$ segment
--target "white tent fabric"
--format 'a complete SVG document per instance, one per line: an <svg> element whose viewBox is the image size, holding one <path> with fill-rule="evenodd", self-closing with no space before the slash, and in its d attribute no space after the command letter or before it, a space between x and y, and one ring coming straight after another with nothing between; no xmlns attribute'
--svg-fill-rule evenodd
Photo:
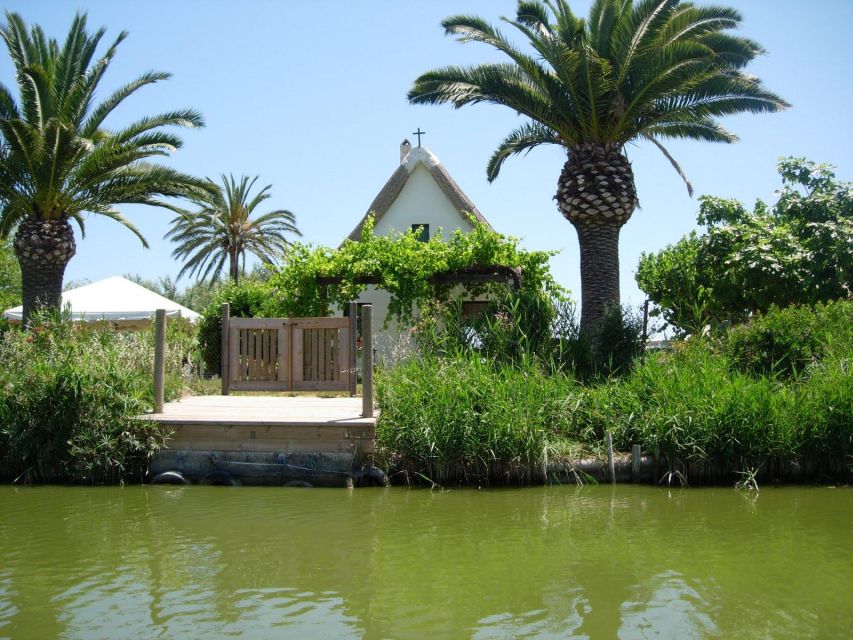
<svg viewBox="0 0 853 640"><path fill-rule="evenodd" d="M92 322L102 321L119 322L139 321L152 319L157 309L164 309L168 317L180 316L194 322L199 318L199 314L121 276L115 276L62 293L62 309L70 305L72 320ZM22 321L22 305L3 312L4 317L12 321Z"/></svg>

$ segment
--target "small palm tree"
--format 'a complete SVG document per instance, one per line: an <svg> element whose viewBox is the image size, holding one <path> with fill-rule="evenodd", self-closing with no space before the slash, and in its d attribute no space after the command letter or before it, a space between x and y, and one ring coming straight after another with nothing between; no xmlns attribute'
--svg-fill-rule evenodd
<svg viewBox="0 0 853 640"><path fill-rule="evenodd" d="M178 245L171 256L186 261L178 276L199 274L201 280L216 280L220 275L227 259L229 277L235 284L245 269L246 253L252 253L266 263L273 263L284 254L290 244L286 234L302 235L295 224L295 215L288 210L275 210L251 219L254 210L270 196L270 184L251 197L251 192L259 177L242 176L238 182L233 175L226 177L223 173L221 187L208 178L209 189L194 200L200 209L194 212L179 210L179 215L172 220L172 229L165 235Z"/></svg>
<svg viewBox="0 0 853 640"><path fill-rule="evenodd" d="M679 166L662 145L661 139L688 139L732 143L738 138L718 124L717 117L742 112L773 112L789 106L784 100L762 87L759 80L741 70L763 50L754 41L727 33L741 23L741 16L732 9L714 6L703 7L676 0L595 0L587 20L574 16L565 0L519 0L515 20L502 19L523 35L534 54L523 53L483 18L457 15L442 21L447 35L490 45L509 58L508 62L465 67L452 66L430 71L417 78L407 97L414 104L450 103L456 108L481 102L508 106L527 120L504 139L488 162L487 178L494 181L507 158L545 144L562 145L568 156L559 179L556 198L560 210L577 231L580 249L582 296L581 328L587 332L600 324L608 305L619 303L618 234L638 204L632 168L625 154L626 144L643 139L657 146L685 178Z"/></svg>
<svg viewBox="0 0 853 640"><path fill-rule="evenodd" d="M116 210L115 205L126 203L167 206L157 198L185 196L205 187L203 182L164 166L145 161L153 156L167 156L182 145L180 139L164 127L197 127L203 124L200 114L188 109L145 117L119 130L109 130L103 124L110 113L140 88L168 78L169 73L149 72L118 88L102 102L95 103L97 88L126 33L122 32L100 58L93 57L105 30L87 34L85 14L76 15L62 48L55 39L48 39L38 25L29 29L18 14L6 12L7 23L0 30L14 66L18 98L0 83L0 239L14 235L14 249L22 271L23 313L25 323L36 307L59 308L65 267L76 251L75 237L69 221L74 219L83 234L85 211L114 219L132 231L148 246L138 230Z"/></svg>

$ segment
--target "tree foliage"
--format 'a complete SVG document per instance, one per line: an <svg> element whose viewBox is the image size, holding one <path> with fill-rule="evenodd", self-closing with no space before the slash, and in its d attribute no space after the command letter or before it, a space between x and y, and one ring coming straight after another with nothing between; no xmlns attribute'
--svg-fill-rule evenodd
<svg viewBox="0 0 853 640"><path fill-rule="evenodd" d="M165 206L162 197L184 196L204 186L200 181L149 159L168 156L183 145L181 138L166 129L173 127L192 128L204 125L202 117L196 110L182 109L144 117L116 130L105 127L108 116L140 89L171 77L167 72L148 72L114 90L102 102L95 102L102 80L127 32L121 32L99 59L94 57L105 30L87 33L85 13L76 15L63 45L45 35L40 26L27 27L20 14L6 12L7 23L0 31L15 69L18 98L5 86L0 83L0 237L7 237L23 219L50 220L72 219L84 230L84 211L114 219L128 228L146 243L136 228L117 211L115 205L127 203Z"/></svg>
<svg viewBox="0 0 853 640"><path fill-rule="evenodd" d="M525 117L524 122L501 142L487 166L489 180L496 178L504 161L510 156L527 153L538 145L557 144L571 151L585 144L623 144L640 138L653 142L672 160L660 144L661 139L689 139L732 143L738 138L719 124L718 117L743 112L775 112L787 106L785 101L762 86L760 80L743 69L764 50L756 42L733 33L743 19L735 9L717 6L699 6L676 0L596 0L587 19L576 16L565 1L519 0L515 19L501 19L523 38L530 49L528 53L511 42L499 29L478 16L454 15L441 22L447 35L456 36L460 42L480 42L505 55L506 61L465 67L449 66L426 72L416 79L408 97L415 104L448 103L457 108L481 102L506 106Z"/></svg>
<svg viewBox="0 0 853 640"><path fill-rule="evenodd" d="M0 241L0 313L6 309L19 305L21 302L21 276L20 269L12 248L9 242Z"/></svg>
<svg viewBox="0 0 853 640"><path fill-rule="evenodd" d="M271 197L269 184L255 194L251 193L258 177L242 176L238 182L233 176L221 175L221 187L208 178L209 190L201 193L194 199L198 211L179 210L179 215L172 220L172 229L165 235L178 245L171 256L186 262L177 276L198 274L202 280L219 279L227 261L229 278L236 283L244 272L247 254L254 254L267 264L272 264L283 256L290 244L289 235L301 235L295 224L295 216L291 211L279 209L252 218L257 207Z"/></svg>
<svg viewBox="0 0 853 640"><path fill-rule="evenodd" d="M697 222L706 226L706 232L700 235L693 233L659 252L642 255L636 277L639 285L659 308L664 320L681 332L693 333L714 322L740 322L757 312L765 312L773 305L783 307L793 304L813 304L850 296L853 285L853 185L837 180L831 166L789 156L777 164L783 184L775 204L770 206L759 200L751 212L739 201L706 196L702 198Z"/></svg>
<svg viewBox="0 0 853 640"><path fill-rule="evenodd" d="M581 257L581 329L590 334L604 321L607 307L620 304L618 252L619 230L633 214L638 201L632 168L625 155L625 145L645 140L660 150L693 191L682 170L662 142L679 139L731 143L738 137L721 125L721 118L730 114L776 112L789 105L744 69L763 51L759 44L736 33L743 18L735 9L718 6L699 6L677 0L595 0L586 19L575 15L566 0L518 0L515 18L501 18L522 43L513 43L498 27L473 14L450 16L441 23L446 33L465 43L476 42L497 50L498 61L468 66L446 66L428 71L417 78L407 97L413 104L448 104L456 108L481 103L499 105L520 115L519 125L500 142L485 168L489 181L495 180L508 157L525 154L542 145L559 145L568 155L554 196L561 213L577 230Z"/></svg>
<svg viewBox="0 0 853 640"><path fill-rule="evenodd" d="M126 33L122 31L100 57L95 57L106 29L88 33L85 14L77 13L63 42L48 37L38 25L28 27L20 15L6 11L6 25L0 26L0 34L13 65L17 95L0 83L0 239L14 235L14 249L21 267L24 324L29 324L29 315L38 308L59 309L65 268L76 251L72 219L85 236L85 213L95 214L120 222L148 246L140 231L119 212L118 205L131 204L170 207L169 198L186 196L207 188L203 182L155 161L181 147L183 140L170 129L177 127L190 128L203 125L201 114L189 108L148 115L118 128L106 125L112 113L140 89L168 78L166 73L150 71L104 95L102 81Z"/></svg>

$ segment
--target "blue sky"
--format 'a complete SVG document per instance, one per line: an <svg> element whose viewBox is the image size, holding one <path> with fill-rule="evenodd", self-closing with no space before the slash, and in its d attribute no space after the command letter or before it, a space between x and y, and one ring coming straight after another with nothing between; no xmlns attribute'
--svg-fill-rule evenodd
<svg viewBox="0 0 853 640"><path fill-rule="evenodd" d="M498 231L521 238L523 247L561 251L551 262L557 279L580 296L577 242L573 228L561 217L552 199L565 156L558 148L543 148L508 162L496 182L488 184L484 167L495 146L519 120L510 110L483 104L458 110L445 106L410 106L404 97L416 75L436 66L500 60L490 48L445 37L438 23L449 14L473 13L493 21L514 11L514 0L230 1L109 1L7 0L3 5L62 40L76 9L87 11L91 28L107 26L107 40L124 29L130 32L103 82L103 94L149 69L173 72L173 79L141 91L111 116L113 128L145 114L189 106L202 111L207 127L183 133L185 145L168 163L195 175L216 177L221 173L260 175L262 184L273 184L269 207L293 210L305 241L335 246L350 231L397 165L399 143L418 127L428 132L423 140ZM795 155L835 164L840 178L851 179L853 134L848 113L853 102L851 31L853 3L848 0L719 0L743 12L742 33L760 42L768 52L749 69L794 106L782 114L737 116L723 122L742 138L735 146L677 142L668 145L694 184L696 193L738 198L750 203L758 197L770 200L779 184L774 164L781 155ZM648 144L629 148L641 205L621 234L622 301L637 305L644 299L632 278L641 252L663 248L694 228L698 204L660 153ZM94 280L128 272L150 277L177 273L180 267L169 257L173 247L163 238L171 216L166 210L127 206L123 211L140 227L152 246L145 251L136 238L112 221L91 218L65 278ZM12 86L11 66L5 54L0 59L0 80ZM570 0L575 13L586 14L590 0Z"/></svg>

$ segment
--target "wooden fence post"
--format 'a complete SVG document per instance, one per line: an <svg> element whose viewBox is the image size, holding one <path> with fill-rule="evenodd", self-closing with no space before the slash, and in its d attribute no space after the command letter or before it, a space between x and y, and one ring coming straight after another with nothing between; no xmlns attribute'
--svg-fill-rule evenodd
<svg viewBox="0 0 853 640"><path fill-rule="evenodd" d="M357 390L357 320L358 306L356 302L350 302L348 306L349 320L349 358L348 367L350 372L349 381L349 393L350 397L355 397Z"/></svg>
<svg viewBox="0 0 853 640"><path fill-rule="evenodd" d="M636 483L640 482L641 472L641 466L642 452L641 445L635 444L632 448L632 481Z"/></svg>
<svg viewBox="0 0 853 640"><path fill-rule="evenodd" d="M606 440L607 456L608 470L611 484L615 484L616 480L612 437L611 433L608 431L606 434Z"/></svg>
<svg viewBox="0 0 853 640"><path fill-rule="evenodd" d="M221 324L222 328L221 339L221 391L222 395L229 395L229 379L230 375L229 366L229 344L230 306L228 302L221 305Z"/></svg>
<svg viewBox="0 0 853 640"><path fill-rule="evenodd" d="M372 305L367 304L362 307L362 369L363 391L363 417L370 418L374 416L373 401L373 345L372 322Z"/></svg>
<svg viewBox="0 0 853 640"><path fill-rule="evenodd" d="M164 404L165 351L166 345L166 311L163 309L157 309L155 313L155 346L154 369L154 413L162 413Z"/></svg>

